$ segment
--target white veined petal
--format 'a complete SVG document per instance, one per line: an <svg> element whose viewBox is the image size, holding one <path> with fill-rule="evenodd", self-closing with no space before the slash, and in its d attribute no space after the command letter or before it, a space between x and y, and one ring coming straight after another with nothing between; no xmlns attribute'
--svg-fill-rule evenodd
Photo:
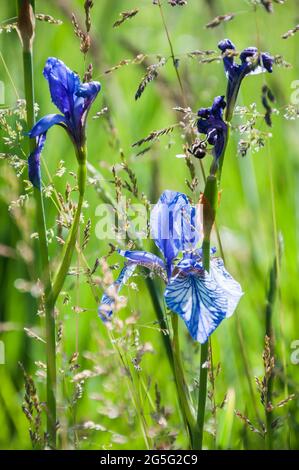
<svg viewBox="0 0 299 470"><path fill-rule="evenodd" d="M236 308L243 293L242 289L240 285L227 271L224 266L223 260L220 258L212 258L210 265L210 271L211 275L220 288L224 291L227 297L228 303L226 315L226 319L232 316Z"/></svg>
<svg viewBox="0 0 299 470"><path fill-rule="evenodd" d="M227 309L227 299L224 293L208 273L204 273L202 270L197 273L187 274L182 273L172 278L167 286L165 293L165 300L168 308L182 317L187 327L192 338L204 344L209 337L225 317Z"/></svg>

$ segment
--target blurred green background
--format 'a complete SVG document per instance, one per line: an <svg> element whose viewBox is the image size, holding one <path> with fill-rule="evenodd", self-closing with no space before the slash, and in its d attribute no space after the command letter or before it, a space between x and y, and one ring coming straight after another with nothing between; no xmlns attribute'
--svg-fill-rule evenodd
<svg viewBox="0 0 299 470"><path fill-rule="evenodd" d="M186 54L195 50L216 50L219 39L229 37L240 50L251 45L283 57L292 67L274 67L274 73L244 79L238 104L246 106L254 102L262 113L261 89L266 82L276 97L272 130L260 118L255 127L272 134L265 147L242 158L237 153L239 133L232 133L223 172L221 206L217 216L228 270L240 282L245 293L234 316L223 323L212 337L214 366L221 362L221 370L215 384L215 401L221 404L228 393L228 404L217 410L216 423L209 410L206 417L205 448L264 449L264 440L233 414L234 409L240 410L259 430L265 415L255 383L255 376L263 376L263 352L266 320L265 316L270 275L277 249L276 236L281 232L283 247L273 319L276 367L273 401L278 402L288 394L298 393L299 367L291 361L292 343L299 338L298 318L299 160L298 120L285 120L285 107L291 103L292 83L299 78L298 34L286 40L280 36L299 22L299 6L297 0L289 0L283 5L274 4L274 14L268 14L262 5L253 6L245 0L189 0L187 6L173 8L163 1L164 14L179 66L188 106L195 112L201 107L209 106L214 96L225 93L226 83L222 62L200 63ZM190 175L184 161L175 157L182 153L182 130L178 129L154 144L148 152L139 156L132 144L152 131L172 125L181 117L172 109L183 104L172 60L168 59L157 79L148 85L140 100L134 101L134 95L145 72L144 64L126 65L110 74L104 72L124 59L131 59L140 53L147 54L147 65L158 62L157 55L169 58L170 52L158 7L149 0L95 0L92 12L92 47L84 62L70 19L71 13L84 25L83 0L36 0L36 12L50 15L64 22L60 25L37 21L34 54L36 100L40 109L39 116L57 111L50 99L47 83L41 72L48 56L58 57L82 76L89 62L94 64L93 78L101 82L102 90L91 111L88 124L88 145L89 161L104 177L103 186L115 196L111 167L121 163L120 148L137 176L139 189L153 204L165 188L182 191L196 199L204 186L198 161L194 160L199 181L197 192L192 195L185 182ZM118 330L117 324L112 334L121 339L112 344L106 328L97 318L97 304L83 273L79 277L69 276L65 286L69 301L62 294L58 304L58 322L63 324L63 337L58 360L60 368L59 407L62 447L94 449L109 448L124 449L166 446L176 436L175 446L186 449L187 439L177 405L174 384L155 319L155 314L144 280L135 278L139 291L125 288L129 305L118 314L122 321L137 314L137 322L132 329L128 324ZM43 342L29 337L23 329L28 328L43 338L43 320L37 314L37 302L30 290L35 268L34 243L30 236L34 231L34 207L31 199L11 217L8 205L25 191L5 159L0 162L1 253L0 260L0 340L5 344L5 364L0 366L0 449L31 449L27 419L21 409L24 392L23 374L18 365L19 360L35 379L41 400L45 399L44 375L38 361L45 361ZM76 162L68 137L57 126L49 132L43 156L57 190L64 194L67 181L74 187L74 178L69 172L76 171ZM5 106L13 106L17 97L24 98L21 50L17 32L0 34L0 78L5 86ZM299 402L297 397L288 404L274 411L274 416L281 419L273 437L275 448L299 448ZM95 211L102 198L91 183L86 192L85 224L90 217L92 225L89 243L84 253L90 266L109 252L108 242L96 239L95 229L98 218ZM183 357L190 385L196 391L200 354L198 345L193 344L180 321ZM95 376L85 379L82 395L72 407L74 392L73 373L69 369L69 359L78 349L80 370L93 370ZM57 210L51 198L45 198L47 222L54 234L50 247L52 258L60 249L55 237L57 233ZM214 29L205 29L206 25L214 16L235 12L235 18ZM153 350L145 354L138 370L132 364L138 345L150 342ZM120 12L138 7L139 13L118 28L112 27ZM1 0L1 21L16 17L14 2ZM93 121L92 116L108 105L110 124L105 116ZM61 159L67 170L62 177L55 175ZM125 374L118 350L132 372ZM123 262L114 254L108 260L109 264ZM5 134L0 128L2 153L8 151L2 138ZM156 402L155 386L160 391L161 407ZM210 161L207 156L203 163L208 170ZM44 180L47 185L50 180L44 171ZM147 439L143 436L142 429L146 429Z"/></svg>

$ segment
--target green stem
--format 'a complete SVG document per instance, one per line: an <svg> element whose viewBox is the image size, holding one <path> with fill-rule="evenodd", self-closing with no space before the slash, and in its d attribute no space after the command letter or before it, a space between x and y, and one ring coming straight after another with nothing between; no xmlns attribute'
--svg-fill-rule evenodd
<svg viewBox="0 0 299 470"><path fill-rule="evenodd" d="M154 281L151 278L147 277L146 280L147 287L150 295L157 318L159 323L159 327L161 328L162 332L162 339L165 350L168 358L169 364L173 372L174 367L173 362L173 354L172 347L168 331L168 326L165 319L164 314L159 298Z"/></svg>
<svg viewBox="0 0 299 470"><path fill-rule="evenodd" d="M274 357L274 338L272 320L278 286L278 274L280 262L281 254L281 250L279 246L278 251L278 260L276 256L272 267L270 271L270 278L268 291L267 295L266 312L266 335L270 338L270 343L271 357ZM273 382L274 378L274 373L273 370L267 382L266 404L265 408L266 422L266 446L268 450L273 450L273 430L271 425L273 420L273 412L267 410L267 405L272 403Z"/></svg>
<svg viewBox="0 0 299 470"><path fill-rule="evenodd" d="M171 313L173 332L173 340L171 344L169 334L162 333L162 338L169 362L172 371L175 379L176 388L180 407L190 440L191 447L193 448L193 443L195 440L193 434L195 427L195 421L192 410L191 404L191 400L184 376L183 367L181 361L178 334L178 318L176 314ZM147 277L147 285L161 329L168 330L168 328L156 289L153 280Z"/></svg>
<svg viewBox="0 0 299 470"><path fill-rule="evenodd" d="M47 378L46 382L47 398L47 433L50 447L54 449L56 448L56 397L57 376L56 367L56 335L55 324L54 305L50 300L52 291L50 287L48 294L45 293L45 309L46 331L46 345L47 367Z"/></svg>
<svg viewBox="0 0 299 470"><path fill-rule="evenodd" d="M206 402L207 392L207 383L208 369L207 365L208 357L208 341L201 345L200 371L199 380L199 385L198 406L197 415L196 438L196 445L195 450L202 450L203 438L204 427L205 413Z"/></svg>
<svg viewBox="0 0 299 470"><path fill-rule="evenodd" d="M36 208L37 227L39 244L40 276L44 286L46 326L46 347L47 379L47 432L50 446L56 448L56 373L55 328L54 307L50 301L52 287L49 262L47 236L43 199L41 190L34 188L33 192ZM33 60L32 46L27 41L23 41L23 61L24 81L26 105L27 121L28 130L32 128L35 122L34 103L34 91ZM17 9L18 17L21 18L23 9L27 8L23 0L18 0L17 5ZM28 149L30 154L35 149L36 145L35 139L28 139ZM34 1L29 2L34 10Z"/></svg>
<svg viewBox="0 0 299 470"><path fill-rule="evenodd" d="M210 240L208 239L204 239L202 245L202 252L203 266L205 270L205 271L209 272L210 266Z"/></svg>
<svg viewBox="0 0 299 470"><path fill-rule="evenodd" d="M176 74L179 85L181 92L184 104L187 107L186 101L185 94L181 78L178 70L178 66L177 66L175 57L174 50L165 18L162 5L160 0L158 0L158 5L165 32L167 37L167 39L170 49L171 56L173 64Z"/></svg>
<svg viewBox="0 0 299 470"><path fill-rule="evenodd" d="M52 302L55 303L62 288L70 266L77 238L83 202L86 183L86 148L85 146L78 150L78 169L77 176L79 195L78 203L73 222L66 242L61 255L62 259L61 263L54 277L53 283Z"/></svg>
<svg viewBox="0 0 299 470"><path fill-rule="evenodd" d="M184 371L181 359L178 331L178 315L174 313L171 313L172 324L173 332L173 338L172 345L174 365L174 371L177 389L180 406L182 412L185 425L188 431L189 436L192 449L196 448L196 428L195 424L196 424L193 412L191 403L191 399L184 375Z"/></svg>
<svg viewBox="0 0 299 470"><path fill-rule="evenodd" d="M203 198L203 243L202 247L203 253L203 267L208 273L210 269L210 238L212 229L215 222L217 208L218 202L218 190L217 177L213 175L209 175L206 182Z"/></svg>
<svg viewBox="0 0 299 470"><path fill-rule="evenodd" d="M230 125L228 121L227 124L227 132L225 140L224 148L222 153L219 159L219 166L218 173L217 171L219 185L220 185L222 173L222 169L227 146L229 140L230 134Z"/></svg>
<svg viewBox="0 0 299 470"><path fill-rule="evenodd" d="M203 222L204 239L202 247L203 253L203 267L206 272L209 272L210 268L210 235L215 219L218 200L218 189L216 176L210 175L207 179L204 193ZM207 385L208 369L207 364L209 352L208 341L201 346L200 371L197 418L196 433L196 450L202 450L204 426L207 390Z"/></svg>
<svg viewBox="0 0 299 470"><path fill-rule="evenodd" d="M207 392L207 385L208 369L207 365L209 349L208 345L208 341L201 345L200 370L199 381L198 404L197 414L196 431L196 443L195 450L202 450L204 428L205 412ZM207 272L209 270L210 250L210 243L204 241L203 248L208 254L204 255L205 251L203 251L204 268Z"/></svg>

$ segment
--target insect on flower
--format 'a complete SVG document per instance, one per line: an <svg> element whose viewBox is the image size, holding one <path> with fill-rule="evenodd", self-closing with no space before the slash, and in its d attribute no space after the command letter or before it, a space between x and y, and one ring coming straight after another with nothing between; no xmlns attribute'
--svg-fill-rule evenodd
<svg viewBox="0 0 299 470"><path fill-rule="evenodd" d="M272 73L274 61L273 57L268 52L259 52L256 47L249 47L243 50L239 55L241 62L240 64L235 63L234 58L236 51L235 45L228 39L224 39L218 43L218 47L221 51L223 55L223 61L226 75L228 79L227 95L226 97L227 101L226 118L227 122L231 120L238 94L243 78L248 75L257 74L267 72Z"/></svg>
<svg viewBox="0 0 299 470"><path fill-rule="evenodd" d="M179 315L184 321L192 338L200 343L204 343L222 321L232 315L242 295L241 287L230 275L224 267L223 262L220 258L212 257L210 272L203 270L201 249L197 247L200 240L200 234L196 208L190 204L187 196L182 193L166 190L161 196L151 213L151 233L156 245L162 254L164 259L145 251L128 251L118 250L119 254L128 260L118 278L111 288L118 291L133 273L137 265L144 266L162 277L166 284L164 295L166 304L170 310ZM113 312L114 300L107 290L103 297L98 312L103 321L108 321ZM181 252L181 257L177 258Z"/></svg>
<svg viewBox="0 0 299 470"><path fill-rule="evenodd" d="M188 148L188 152L198 159L203 159L206 155L206 148L207 146L206 141L201 141L200 139L196 139L194 143Z"/></svg>
<svg viewBox="0 0 299 470"><path fill-rule="evenodd" d="M62 114L49 114L40 119L34 126L29 133L30 138L37 138L37 147L29 157L29 178L33 185L39 188L41 184L40 167L40 157L46 138L47 131L54 125L59 125L65 129L69 135L75 147L78 160L80 160L81 150L85 143L85 131L88 112L92 104L100 90L101 86L98 82L81 83L79 76L68 68L62 61L56 58L50 57L47 61L43 73L48 81L52 100Z"/></svg>

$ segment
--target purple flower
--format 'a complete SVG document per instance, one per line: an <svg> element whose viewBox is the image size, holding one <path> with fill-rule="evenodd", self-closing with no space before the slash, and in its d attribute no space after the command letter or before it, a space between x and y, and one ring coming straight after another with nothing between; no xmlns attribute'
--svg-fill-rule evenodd
<svg viewBox="0 0 299 470"><path fill-rule="evenodd" d="M197 124L198 132L206 135L208 143L213 146L214 152L214 156L216 161L219 159L223 152L226 143L227 133L227 126L223 120L223 111L226 105L224 98L224 96L219 96L214 99L212 107L208 108L201 108L198 112L199 120L198 118Z"/></svg>
<svg viewBox="0 0 299 470"><path fill-rule="evenodd" d="M204 270L202 264L201 251L197 246L200 239L200 235L196 209L190 204L185 194L167 190L161 195L160 199L152 211L150 220L152 236L163 257L144 251L125 251L119 250L119 254L126 258L127 262L114 286L119 291L123 283L133 272L135 265L144 266L160 276L167 283L164 295L166 304L169 309L181 316L194 340L204 343L225 317L231 317L242 295L241 287L229 274L225 269L222 260L218 258L211 258L210 274ZM98 310L101 318L107 320L113 314L114 298L105 292ZM180 252L181 256L177 259Z"/></svg>
<svg viewBox="0 0 299 470"><path fill-rule="evenodd" d="M40 157L45 141L47 131L54 125L59 125L67 131L77 150L78 159L80 155L80 149L85 145L85 131L87 114L101 87L99 82L81 83L79 76L68 68L60 59L50 57L47 61L43 73L48 81L52 100L62 114L49 114L40 119L34 126L29 133L30 138L37 137L37 146L33 153L29 156L29 178L33 185L40 188Z"/></svg>
<svg viewBox="0 0 299 470"><path fill-rule="evenodd" d="M226 75L228 79L227 96L227 106L226 115L227 121L230 121L232 117L239 90L244 77L251 74L256 74L266 72L272 73L273 69L274 59L266 52L259 52L257 48L251 47L244 49L239 56L241 61L240 64L235 63L234 58L236 47L229 39L225 39L219 42L218 47L223 54L223 61Z"/></svg>

